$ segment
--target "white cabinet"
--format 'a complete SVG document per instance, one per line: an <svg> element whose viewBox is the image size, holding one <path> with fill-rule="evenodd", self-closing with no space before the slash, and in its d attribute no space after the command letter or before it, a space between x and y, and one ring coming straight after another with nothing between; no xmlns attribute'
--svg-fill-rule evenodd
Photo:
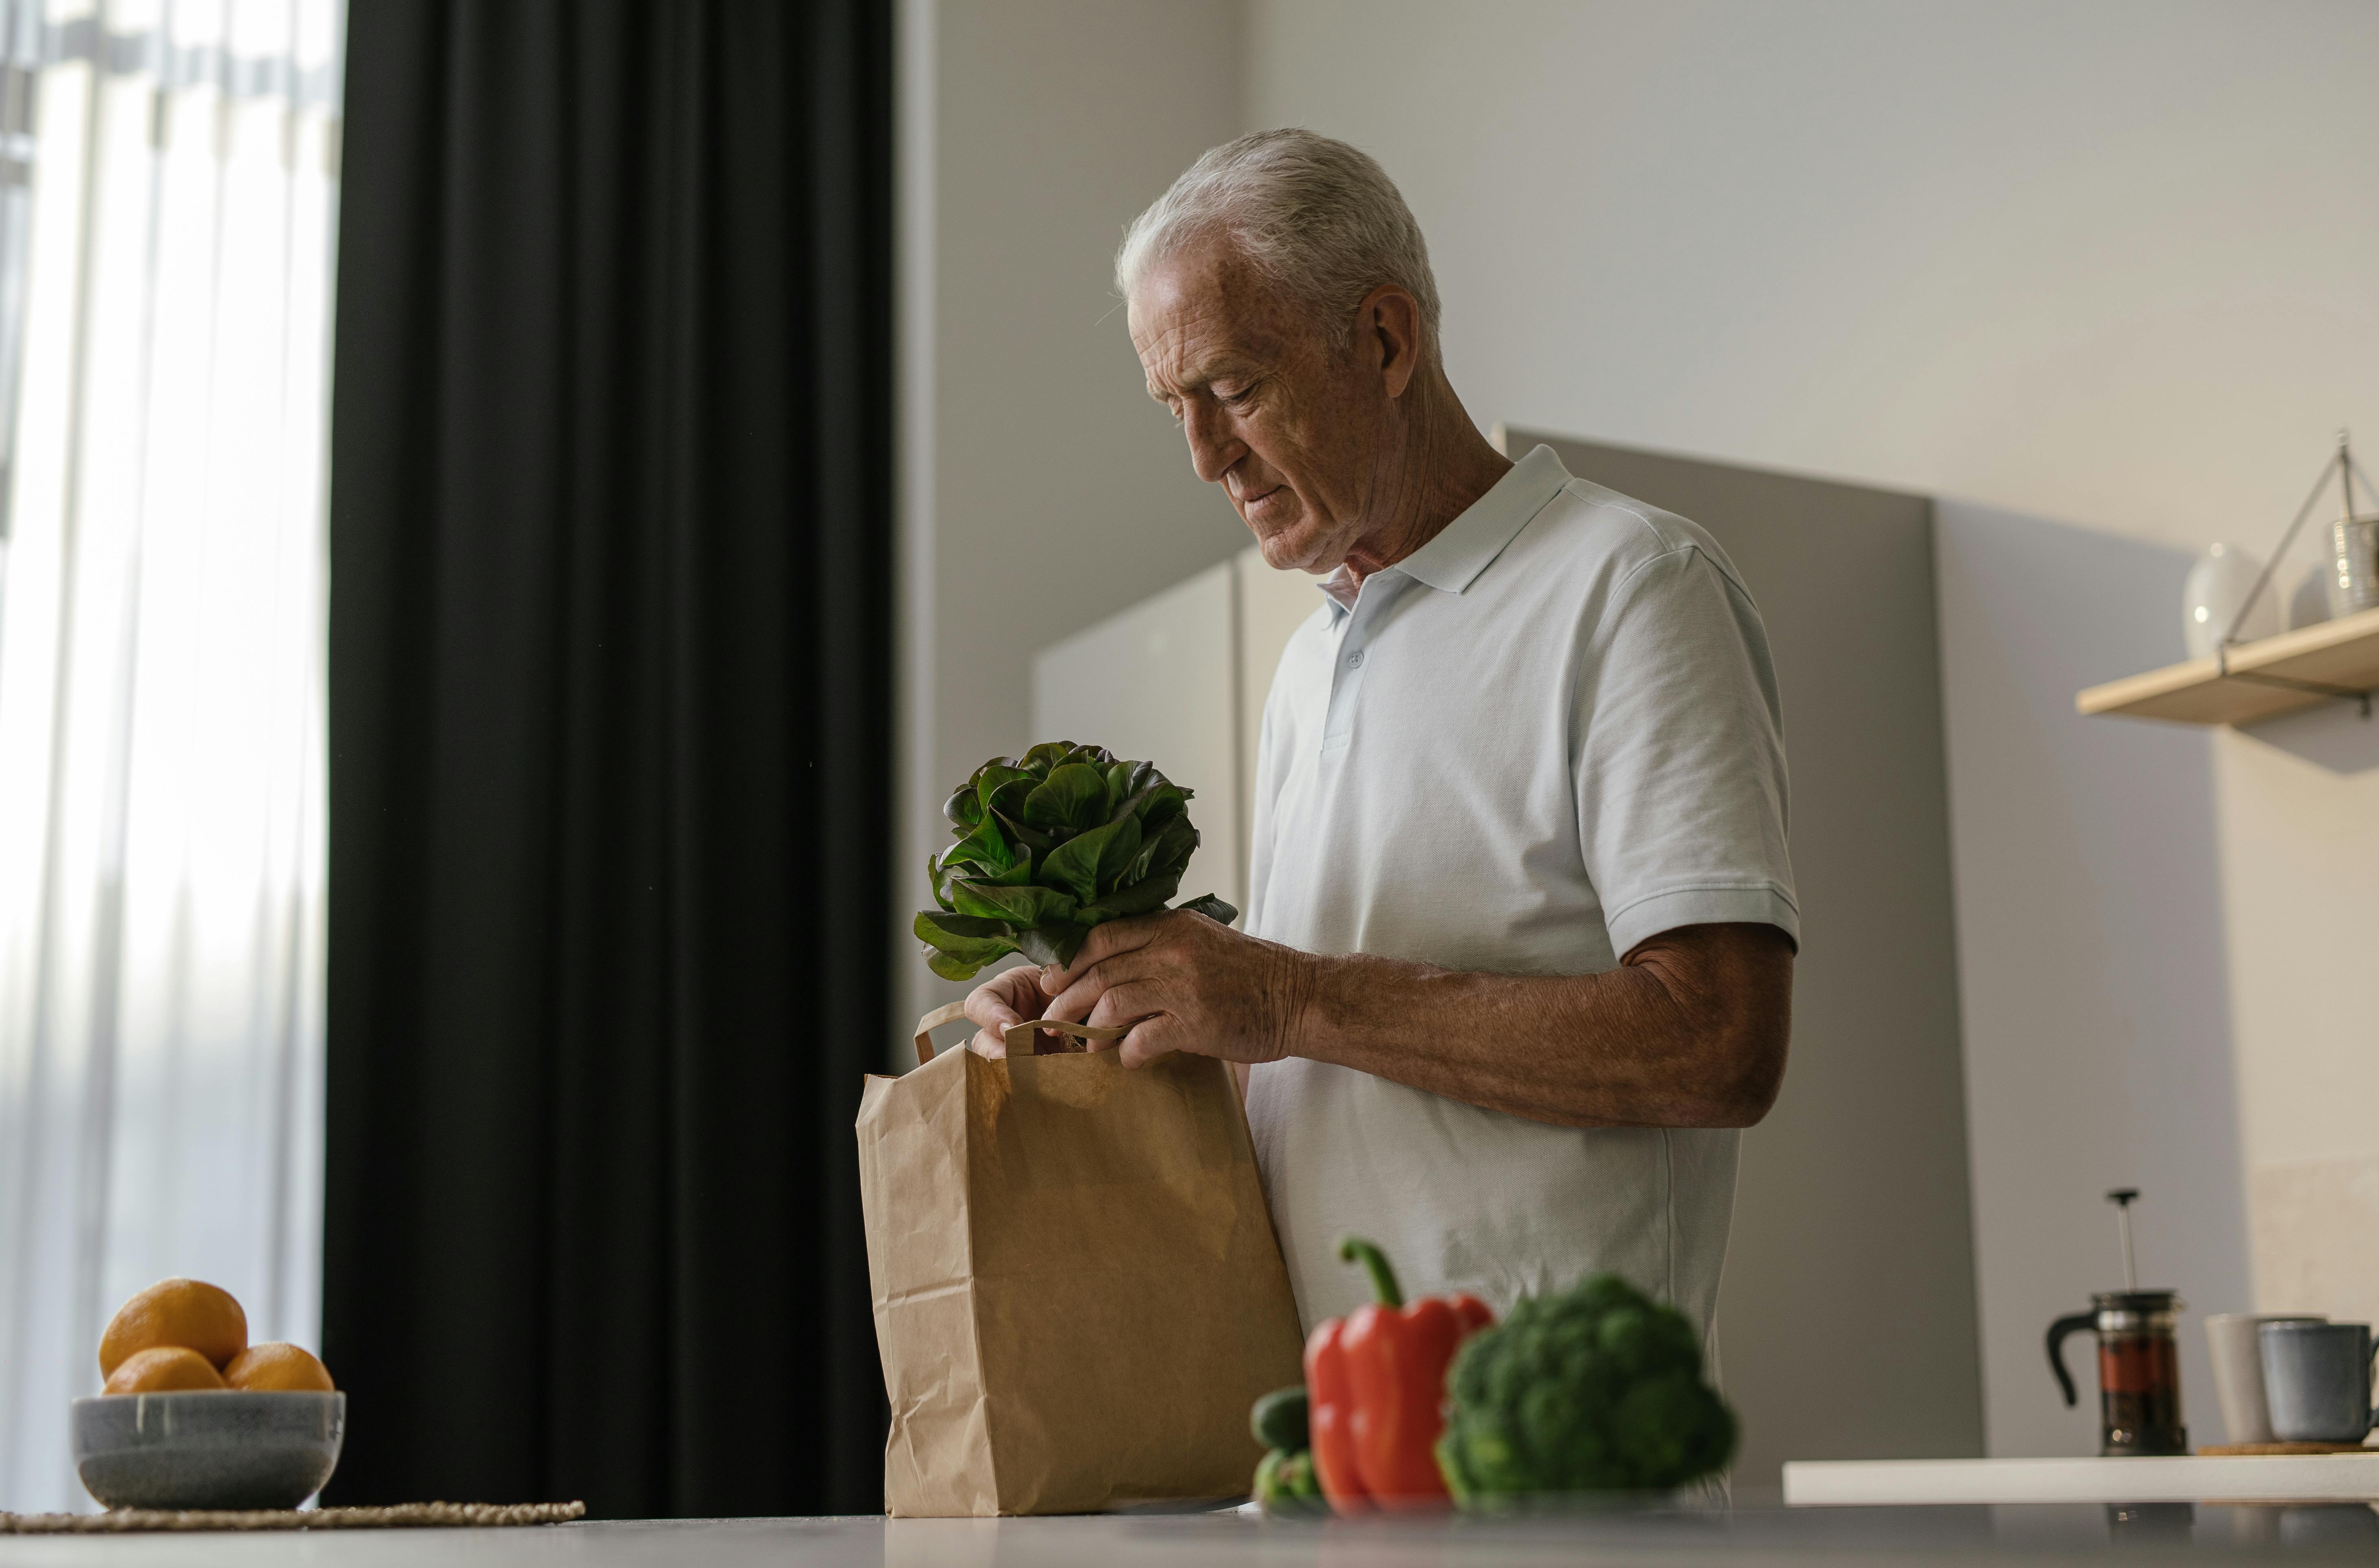
<svg viewBox="0 0 2379 1568"><path fill-rule="evenodd" d="M1253 770L1265 694L1287 636L1321 604L1314 579L1303 573L1273 572L1253 548L1042 651L1033 661L1033 740L1101 744L1120 756L1153 761L1171 779L1195 791L1190 810L1203 840L1180 890L1186 898L1210 892L1245 909Z"/></svg>

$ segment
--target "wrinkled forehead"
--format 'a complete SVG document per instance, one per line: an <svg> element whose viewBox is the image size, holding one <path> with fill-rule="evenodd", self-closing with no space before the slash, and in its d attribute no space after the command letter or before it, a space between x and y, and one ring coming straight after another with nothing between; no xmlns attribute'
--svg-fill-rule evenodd
<svg viewBox="0 0 2379 1568"><path fill-rule="evenodd" d="M1225 370L1263 367L1285 358L1313 328L1302 301L1293 298L1276 282L1222 245L1206 245L1151 262L1138 280L1128 301L1128 322L1133 344L1153 388L1195 386Z"/></svg>

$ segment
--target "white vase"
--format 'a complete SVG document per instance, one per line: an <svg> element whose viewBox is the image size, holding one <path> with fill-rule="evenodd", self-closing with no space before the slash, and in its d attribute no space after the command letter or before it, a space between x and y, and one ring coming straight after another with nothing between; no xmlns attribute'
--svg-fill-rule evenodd
<svg viewBox="0 0 2379 1568"><path fill-rule="evenodd" d="M2253 589L2262 569L2260 561L2234 544L2216 543L2192 566L2186 583L2184 601L2184 634L2190 658L2210 658ZM2276 597L2268 590L2259 596L2237 630L2234 641L2251 641L2274 634L2278 630Z"/></svg>

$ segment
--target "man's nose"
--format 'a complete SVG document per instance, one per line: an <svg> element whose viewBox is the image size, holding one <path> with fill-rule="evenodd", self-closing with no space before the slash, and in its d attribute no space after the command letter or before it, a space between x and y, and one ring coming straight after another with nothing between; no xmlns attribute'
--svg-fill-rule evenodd
<svg viewBox="0 0 2379 1568"><path fill-rule="evenodd" d="M1185 411L1183 424L1194 468L1201 480L1217 484L1248 449L1233 433L1221 410L1201 400L1190 403Z"/></svg>

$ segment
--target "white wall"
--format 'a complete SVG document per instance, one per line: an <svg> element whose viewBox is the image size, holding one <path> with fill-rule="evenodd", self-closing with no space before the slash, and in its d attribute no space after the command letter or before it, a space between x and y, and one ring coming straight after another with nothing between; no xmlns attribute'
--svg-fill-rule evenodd
<svg viewBox="0 0 2379 1568"><path fill-rule="evenodd" d="M2216 777L2224 806L2224 904L2240 1035L2242 1117L2257 1299L2270 1309L2303 1309L2364 1321L2379 1320L2379 1136L2373 1125L2379 1096L2379 720L2361 722L2340 706L2215 737Z"/></svg>
<svg viewBox="0 0 2379 1568"><path fill-rule="evenodd" d="M2211 732L2192 727L2119 723L2077 716L2072 693L2097 670L2161 661L2191 558L2179 549L1947 501L1934 509L1986 1430L1992 1453L2091 1453L2099 1444L2089 1342L2067 1346L2082 1402L2063 1407L2043 1354L2043 1332L2055 1317L2089 1309L2088 1293L2122 1287L2117 1222L2102 1194L2119 1186L2143 1189L2133 1216L2141 1285L2178 1288L2192 1312L2180 1339L2185 1412L2195 1442L2225 1441L2199 1321L2209 1313L2250 1310L2252 1293L2227 971Z"/></svg>
<svg viewBox="0 0 2379 1568"><path fill-rule="evenodd" d="M1201 152L1238 131L1242 35L1236 0L914 0L902 12L904 280L904 640L909 835L895 872L896 977L908 989L889 1032L958 991L926 973L904 918L927 899L923 860L948 838L939 802L980 762L1045 738L1029 733L1033 652L1230 555L1248 537L1226 501L1194 477L1179 433L1147 394L1109 277L1124 225Z"/></svg>
<svg viewBox="0 0 2379 1568"><path fill-rule="evenodd" d="M2268 548L2344 424L2379 440L2379 202L2369 199L2379 157L2379 6L2313 0L1836 0L1439 5L1424 0L1250 0L1246 123L1302 123L1366 146L1399 182L1429 235L1445 303L1449 371L1479 416L1964 498L2196 551L2218 537ZM2347 707L2329 707L2287 726L2213 737L2220 911L2259 1305L2379 1316L2379 1037L2370 981L2379 917L2379 744ZM2047 904L2038 919L2078 947L2136 940L2136 931L2094 929L2094 911ZM1964 986L2020 992L2029 975L1967 971ZM2191 1395L2205 1430L2214 1414L2202 1381ZM2168 998L2115 999L2152 1013Z"/></svg>
<svg viewBox="0 0 2379 1568"><path fill-rule="evenodd" d="M1446 6L1431 0L1250 0L1248 123L1304 123L1370 149L1396 178L1427 230L1444 297L1450 369L1480 416L1966 497L2200 549L2210 537L2277 533L2344 423L2379 439L2379 202L2369 199L2379 157L2379 8L2349 0L1573 0Z"/></svg>

